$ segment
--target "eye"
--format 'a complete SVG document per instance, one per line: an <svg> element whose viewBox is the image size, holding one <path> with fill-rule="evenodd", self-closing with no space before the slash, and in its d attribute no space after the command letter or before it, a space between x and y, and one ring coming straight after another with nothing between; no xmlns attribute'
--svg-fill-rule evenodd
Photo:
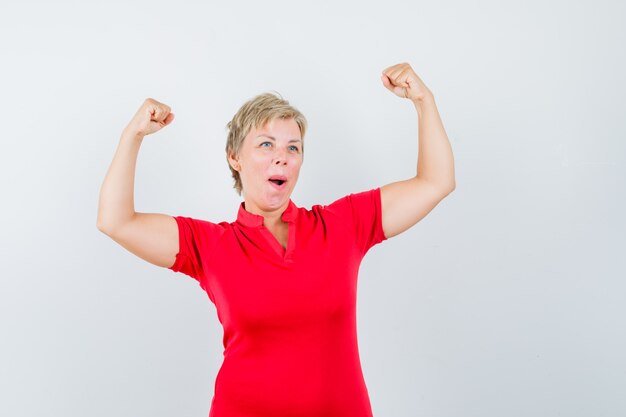
<svg viewBox="0 0 626 417"><path fill-rule="evenodd" d="M291 148L291 149L297 152L299 151L299 148L297 146L293 145L289 147Z"/></svg>
<svg viewBox="0 0 626 417"><path fill-rule="evenodd" d="M261 142L260 147L264 147L265 144L267 144L271 145L271 142L267 141L266 141L262 143Z"/></svg>

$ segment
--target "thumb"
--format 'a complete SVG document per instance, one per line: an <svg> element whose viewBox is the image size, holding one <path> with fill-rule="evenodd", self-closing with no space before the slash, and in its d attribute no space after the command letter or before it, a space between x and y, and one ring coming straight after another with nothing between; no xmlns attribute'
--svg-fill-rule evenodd
<svg viewBox="0 0 626 417"><path fill-rule="evenodd" d="M381 77L383 84L388 90L393 91L393 86L388 76L384 74L382 74Z"/></svg>
<svg viewBox="0 0 626 417"><path fill-rule="evenodd" d="M163 122L165 124L162 126L166 126L168 125L173 121L175 117L174 113L169 113L169 114Z"/></svg>
<svg viewBox="0 0 626 417"><path fill-rule="evenodd" d="M381 77L384 85L385 87L399 97L401 97L406 98L407 90L407 88L395 85L396 84L392 83L388 76L387 76L383 74Z"/></svg>

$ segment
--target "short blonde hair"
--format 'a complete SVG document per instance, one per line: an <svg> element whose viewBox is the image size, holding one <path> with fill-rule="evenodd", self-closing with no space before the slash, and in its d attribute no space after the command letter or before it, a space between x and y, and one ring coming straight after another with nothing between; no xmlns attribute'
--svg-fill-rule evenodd
<svg viewBox="0 0 626 417"><path fill-rule="evenodd" d="M302 151L304 154L304 137L307 127L307 121L303 114L280 96L270 93L264 93L254 97L242 105L232 119L226 126L228 132L226 146L226 159L234 181L233 189L234 187L240 196L243 188L239 172L233 169L230 165L228 157L230 151L237 157L245 138L252 129L257 129L264 126L268 122L276 118L293 119L298 125L301 133L302 143Z"/></svg>

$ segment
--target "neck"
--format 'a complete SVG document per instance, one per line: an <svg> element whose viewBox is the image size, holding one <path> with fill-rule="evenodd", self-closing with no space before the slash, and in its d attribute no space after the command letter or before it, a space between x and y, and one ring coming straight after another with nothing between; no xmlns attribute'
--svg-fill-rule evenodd
<svg viewBox="0 0 626 417"><path fill-rule="evenodd" d="M276 209L272 210L263 210L251 200L244 198L244 206L245 210L251 213L262 216L264 219L263 225L268 228L273 228L287 223L282 220L282 214L287 208L289 204L289 200L282 206Z"/></svg>

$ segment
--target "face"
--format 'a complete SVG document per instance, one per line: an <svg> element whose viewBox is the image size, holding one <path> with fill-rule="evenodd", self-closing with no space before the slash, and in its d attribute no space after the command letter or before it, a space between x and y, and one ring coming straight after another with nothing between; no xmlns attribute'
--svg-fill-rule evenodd
<svg viewBox="0 0 626 417"><path fill-rule="evenodd" d="M244 197L246 210L253 213L263 215L277 210L282 213L289 203L289 199L298 179L300 169L303 161L301 133L297 123L292 119L275 118L269 121L261 129L252 129L245 138L238 156L229 155L229 162L233 168L239 172L243 187L242 193Z"/></svg>

